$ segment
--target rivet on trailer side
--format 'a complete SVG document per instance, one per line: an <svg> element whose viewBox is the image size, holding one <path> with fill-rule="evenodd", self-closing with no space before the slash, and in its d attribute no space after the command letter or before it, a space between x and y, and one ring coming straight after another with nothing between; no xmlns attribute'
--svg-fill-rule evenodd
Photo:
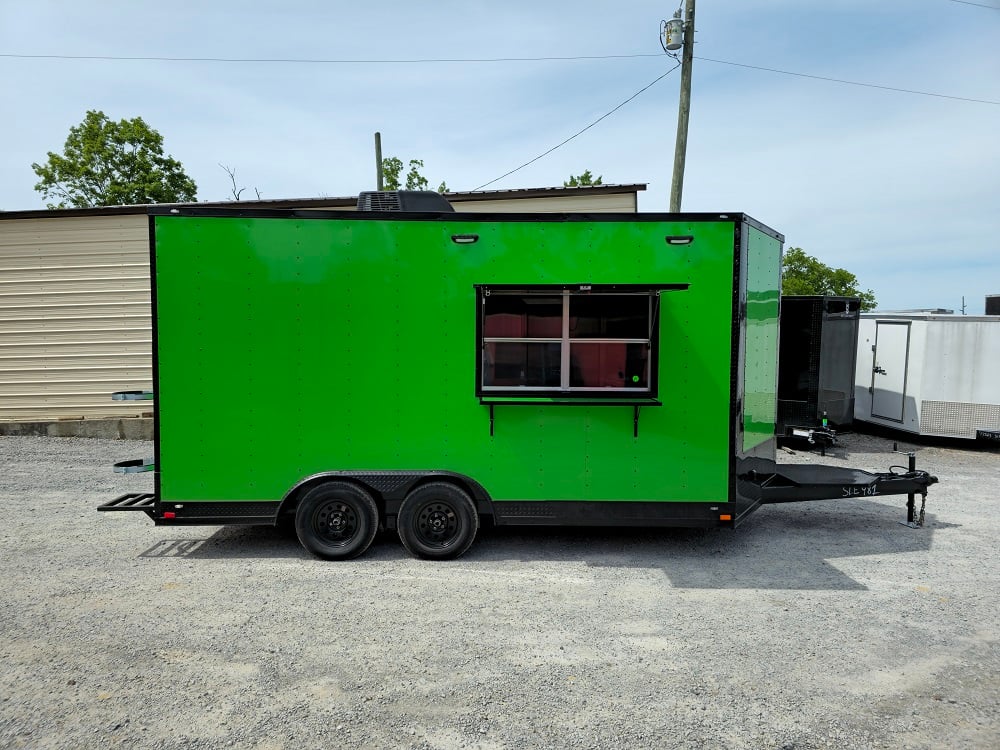
<svg viewBox="0 0 1000 750"><path fill-rule="evenodd" d="M302 544L319 557L344 560L364 553L379 528L396 530L407 551L430 560L457 557L471 546L481 524L694 527L736 527L763 503L851 496L925 493L935 478L916 470L879 474L817 466L781 466L774 461L781 235L744 214L458 214L441 197L400 193L393 211L336 212L155 208L150 213L154 349L154 458L121 467L154 471L154 493L127 493L99 510L142 510L159 525L293 523ZM360 208L385 207L377 204L362 194Z"/></svg>

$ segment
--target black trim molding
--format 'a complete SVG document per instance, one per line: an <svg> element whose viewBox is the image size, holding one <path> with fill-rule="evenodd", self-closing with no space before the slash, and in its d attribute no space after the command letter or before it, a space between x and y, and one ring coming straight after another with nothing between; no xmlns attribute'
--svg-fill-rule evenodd
<svg viewBox="0 0 1000 750"><path fill-rule="evenodd" d="M495 525L540 525L630 527L734 527L738 522L735 503L718 502L608 501L493 501Z"/></svg>

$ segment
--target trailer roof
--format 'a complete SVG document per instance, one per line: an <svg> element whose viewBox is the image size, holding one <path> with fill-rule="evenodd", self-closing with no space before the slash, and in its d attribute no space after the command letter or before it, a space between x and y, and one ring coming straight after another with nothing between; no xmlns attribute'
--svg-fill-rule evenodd
<svg viewBox="0 0 1000 750"><path fill-rule="evenodd" d="M929 321L941 321L961 323L966 322L993 322L1000 323L1000 315L982 315L978 316L955 314L943 314L928 312L890 312L886 313L872 312L860 313L860 318L865 319L894 320Z"/></svg>

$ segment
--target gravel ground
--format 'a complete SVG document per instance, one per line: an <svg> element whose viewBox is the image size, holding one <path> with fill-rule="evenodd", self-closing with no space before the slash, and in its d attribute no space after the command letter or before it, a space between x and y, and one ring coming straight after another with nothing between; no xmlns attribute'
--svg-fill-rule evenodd
<svg viewBox="0 0 1000 750"><path fill-rule="evenodd" d="M0 497L4 510L0 541L0 747L299 748L748 748L1000 748L1000 653L998 645L998 450L920 445L917 464L941 477L929 496L925 529L905 528L904 497L767 506L736 530L597 531L583 530L485 531L465 558L445 563L413 560L387 535L360 560L332 564L309 557L294 539L275 529L223 527L155 528L142 514L98 514L94 507L118 493L152 487L149 475L119 476L109 470L114 461L151 455L149 443L79 439L0 437ZM782 451L782 461L814 461L879 470L899 461L886 438L848 434L828 457Z"/></svg>

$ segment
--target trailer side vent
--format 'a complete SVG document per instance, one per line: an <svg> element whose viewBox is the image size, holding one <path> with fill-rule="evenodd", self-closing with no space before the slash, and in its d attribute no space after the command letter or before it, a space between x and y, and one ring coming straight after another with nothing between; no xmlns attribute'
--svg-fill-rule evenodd
<svg viewBox="0 0 1000 750"><path fill-rule="evenodd" d="M357 205L357 211L394 212L454 212L454 209L444 196L434 191L367 191L359 194Z"/></svg>

